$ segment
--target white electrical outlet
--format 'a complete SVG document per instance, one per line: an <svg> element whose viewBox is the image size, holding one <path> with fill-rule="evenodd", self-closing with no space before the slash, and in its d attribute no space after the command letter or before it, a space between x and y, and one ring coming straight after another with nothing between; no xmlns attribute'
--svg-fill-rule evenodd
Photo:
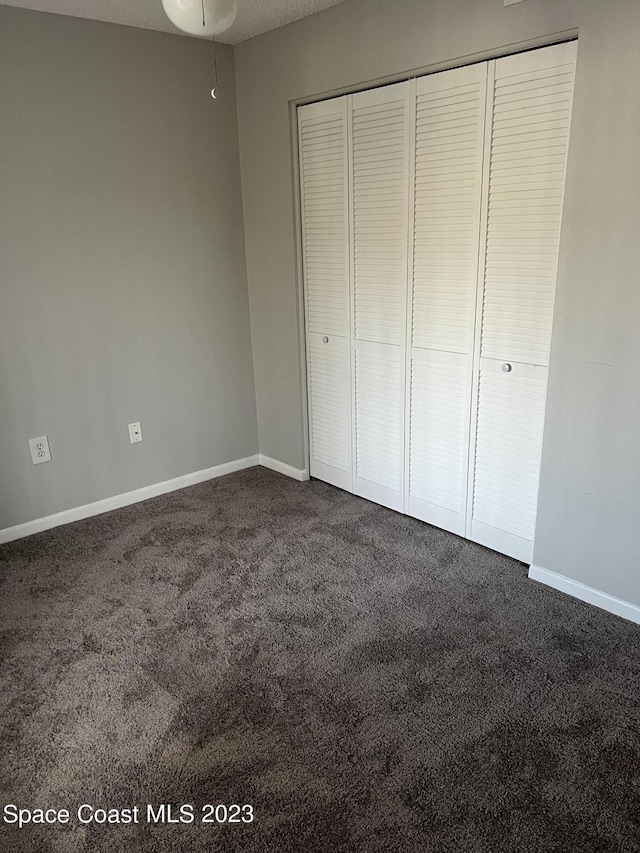
<svg viewBox="0 0 640 853"><path fill-rule="evenodd" d="M129 424L129 429L130 441L133 445L133 443L141 442L143 439L142 433L141 426L140 422Z"/></svg>
<svg viewBox="0 0 640 853"><path fill-rule="evenodd" d="M523 2L523 0L504 0L504 7L505 7L516 4L517 3Z"/></svg>
<svg viewBox="0 0 640 853"><path fill-rule="evenodd" d="M34 465L46 462L51 461L51 455L47 435L36 438L30 439L29 444L32 460Z"/></svg>

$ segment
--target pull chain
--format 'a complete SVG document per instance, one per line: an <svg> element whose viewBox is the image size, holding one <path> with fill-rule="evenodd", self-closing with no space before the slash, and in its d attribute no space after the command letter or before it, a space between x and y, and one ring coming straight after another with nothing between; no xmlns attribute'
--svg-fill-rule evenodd
<svg viewBox="0 0 640 853"><path fill-rule="evenodd" d="M214 77L214 85L211 91L211 97L214 99L218 99L222 97L222 91L218 84L217 59L216 51L216 47L215 36L212 37L213 55Z"/></svg>

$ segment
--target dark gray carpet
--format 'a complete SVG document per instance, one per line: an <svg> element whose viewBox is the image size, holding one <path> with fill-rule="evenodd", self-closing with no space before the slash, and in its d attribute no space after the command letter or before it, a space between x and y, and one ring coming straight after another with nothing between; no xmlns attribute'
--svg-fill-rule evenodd
<svg viewBox="0 0 640 853"><path fill-rule="evenodd" d="M2 747L0 802L29 807L141 807L140 825L78 826L74 812L67 827L1 827L3 851L185 851L387 851L564 852L640 850L640 633L637 627L527 580L524 565L320 483L301 484L263 469L253 469L0 547L2 671L0 720ZM190 804L221 803L254 804L254 824L146 825L145 804Z"/></svg>

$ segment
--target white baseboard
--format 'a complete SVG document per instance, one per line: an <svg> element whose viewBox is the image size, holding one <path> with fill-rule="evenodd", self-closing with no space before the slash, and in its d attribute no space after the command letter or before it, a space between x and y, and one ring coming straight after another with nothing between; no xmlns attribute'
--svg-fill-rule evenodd
<svg viewBox="0 0 640 853"><path fill-rule="evenodd" d="M0 530L0 544L15 540L65 524L97 515L154 497L190 486L231 473L261 464L257 455L233 461L178 477L71 509L11 527Z"/></svg>
<svg viewBox="0 0 640 853"><path fill-rule="evenodd" d="M640 606L633 604L564 576L532 564L528 574L529 578L551 587L576 598L640 625Z"/></svg>
<svg viewBox="0 0 640 853"><path fill-rule="evenodd" d="M262 466L300 481L304 481L309 480L309 474L308 469L297 469L287 464L261 454L259 456L259 464Z"/></svg>

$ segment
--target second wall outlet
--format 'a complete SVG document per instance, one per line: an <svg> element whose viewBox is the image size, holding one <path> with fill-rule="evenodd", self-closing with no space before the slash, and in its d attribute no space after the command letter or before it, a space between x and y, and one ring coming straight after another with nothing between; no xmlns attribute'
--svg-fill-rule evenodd
<svg viewBox="0 0 640 853"><path fill-rule="evenodd" d="M29 444L33 465L51 461L51 455L47 435L36 438L30 439Z"/></svg>
<svg viewBox="0 0 640 853"><path fill-rule="evenodd" d="M143 439L140 421L135 423L129 424L128 428L129 428L130 441L133 445L133 443L141 442Z"/></svg>

